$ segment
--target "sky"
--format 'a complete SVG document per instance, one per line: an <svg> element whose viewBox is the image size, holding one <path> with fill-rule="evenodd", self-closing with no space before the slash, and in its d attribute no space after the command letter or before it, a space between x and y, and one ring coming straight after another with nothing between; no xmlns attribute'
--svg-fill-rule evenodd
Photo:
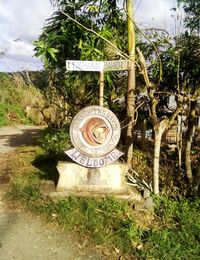
<svg viewBox="0 0 200 260"><path fill-rule="evenodd" d="M36 70L39 70L43 68L42 62L37 58L34 57L33 45L32 42L37 39L42 32L42 29L45 23L45 20L49 18L53 12L53 9L50 4L50 0L0 0L0 53L3 51L7 55L0 56L0 71ZM173 20L170 9L176 6L176 0L135 0L135 19L138 25L143 26L148 26L164 28L171 32L173 31L172 24Z"/></svg>

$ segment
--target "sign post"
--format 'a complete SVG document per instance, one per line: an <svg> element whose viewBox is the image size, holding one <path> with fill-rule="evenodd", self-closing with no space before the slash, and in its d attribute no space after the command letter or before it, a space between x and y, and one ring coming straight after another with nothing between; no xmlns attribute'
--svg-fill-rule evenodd
<svg viewBox="0 0 200 260"><path fill-rule="evenodd" d="M69 71L88 71L99 72L100 74L99 79L100 83L99 96L99 105L103 107L104 86L104 71L114 71L129 70L129 61L127 60L123 60L103 61L90 61L72 60L66 60L66 70Z"/></svg>
<svg viewBox="0 0 200 260"><path fill-rule="evenodd" d="M115 114L107 108L103 107L104 85L104 72L109 71L129 70L129 60L101 61L86 61L66 60L66 71L90 71L99 72L99 106L89 106L82 109L75 115L70 125L70 137L73 147L64 152L76 163L66 162L59 162L57 167L59 174L57 189L71 191L92 191L92 195L94 191L105 193L104 192L113 194L115 192L121 195L122 192L127 192L127 188L125 184L125 172L127 172L128 168L126 164L118 163L116 162L123 153L116 148L117 145L120 139L121 130L119 121Z"/></svg>
<svg viewBox="0 0 200 260"><path fill-rule="evenodd" d="M99 79L100 83L99 96L99 105L103 107L103 103L104 89L104 71L100 71L100 75Z"/></svg>

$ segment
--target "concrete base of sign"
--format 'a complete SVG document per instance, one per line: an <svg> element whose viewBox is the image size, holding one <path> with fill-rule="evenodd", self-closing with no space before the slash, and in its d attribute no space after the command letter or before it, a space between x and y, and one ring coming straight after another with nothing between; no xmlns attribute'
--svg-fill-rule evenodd
<svg viewBox="0 0 200 260"><path fill-rule="evenodd" d="M110 196L111 196L117 199L129 201L133 201L134 202L134 207L136 210L140 210L145 208L147 207L142 205L144 205L144 200L139 192L135 189L131 190L133 191L130 190L126 192L120 193L105 193L107 192L101 193L103 192L100 193L92 191L88 192L84 191L58 191L44 192L43 195L46 195L49 199L49 197L54 201L56 201L58 199L66 199L66 198L71 196L80 197L99 198L106 198ZM137 206L136 208L135 206L136 204ZM140 209L139 207L138 205L140 205Z"/></svg>
<svg viewBox="0 0 200 260"><path fill-rule="evenodd" d="M59 174L59 178L56 190L61 193L66 192L68 195L71 191L72 194L79 192L81 193L104 194L108 195L111 194L129 194L130 190L125 180L125 175L128 169L127 164L123 163L119 163L117 162L106 166L101 168L95 169L87 168L75 163L69 162L60 161L57 166Z"/></svg>

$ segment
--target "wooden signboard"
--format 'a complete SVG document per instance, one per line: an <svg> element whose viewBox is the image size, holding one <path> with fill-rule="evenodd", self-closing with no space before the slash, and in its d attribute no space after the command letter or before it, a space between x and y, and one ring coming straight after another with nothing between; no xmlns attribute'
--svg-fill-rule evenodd
<svg viewBox="0 0 200 260"><path fill-rule="evenodd" d="M113 71L128 70L129 68L129 61L127 60L122 60L104 61L90 61L72 60L67 60L66 63L66 70L69 71L88 71L94 72L109 71Z"/></svg>

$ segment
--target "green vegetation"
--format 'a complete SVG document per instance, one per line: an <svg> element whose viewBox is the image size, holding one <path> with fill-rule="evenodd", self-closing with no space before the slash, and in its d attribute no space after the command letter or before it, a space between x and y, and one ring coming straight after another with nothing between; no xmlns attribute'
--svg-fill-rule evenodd
<svg viewBox="0 0 200 260"><path fill-rule="evenodd" d="M157 198L156 196L155 201L156 204L155 209L156 216L158 219L159 226L157 228L153 227L152 229L148 231L144 240L146 242L146 246L147 251L142 253L142 256L152 259L198 259L200 255L200 199L198 198L190 200L183 198L176 200L171 199L164 197Z"/></svg>
<svg viewBox="0 0 200 260"><path fill-rule="evenodd" d="M26 76L22 73L15 73L11 74L7 73L0 73L0 101L4 103L15 105L17 105L23 108L25 108L27 104L30 104L30 100L34 98L35 98L37 91L33 86L32 87L30 82L27 82L27 80Z"/></svg>
<svg viewBox="0 0 200 260"><path fill-rule="evenodd" d="M4 73L0 72L0 126L3 126L15 124L24 124L37 123L32 120L26 115L25 110L28 104L30 106L30 101L33 102L41 98L41 94L38 89L41 88L41 84L38 84L37 79L41 79L45 77L41 72L41 76L39 73L32 74L33 81L37 83L38 88L34 87L32 82L30 78L29 79L29 74L23 72L10 74L8 73Z"/></svg>
<svg viewBox="0 0 200 260"><path fill-rule="evenodd" d="M114 111L122 121L124 135L126 141L123 147L123 151L132 146L135 140L131 136L132 131L127 131L131 125L127 123L132 120L135 113L138 120L139 132L143 124L143 148L148 150L148 146L145 142L145 124L149 125L153 129L154 143L154 157L151 165L153 174L150 176L154 193L158 194L162 189L160 181L163 177L160 151L165 134L173 125L177 124L177 119L184 107L184 113L187 118L185 121L187 132L182 135L183 129L177 133L177 139L180 138L178 150L179 154L178 161L179 166L178 173L184 181L187 177L191 194L197 192L200 183L194 168L191 164L191 151L193 135L198 111L199 85L200 79L199 64L199 4L197 0L178 0L183 6L185 13L183 20L187 28L176 28L178 23L174 23L174 32L179 33L172 38L165 29L147 28L143 31L134 22L127 13L130 1L124 1L124 8L120 8L117 1L88 1L56 0L52 2L55 8L54 14L46 21L46 25L35 44L35 55L43 58L51 80L50 88L57 96L59 102L59 95L63 99L67 108L67 116L73 117L84 106L98 104L99 78L97 73L75 72L66 72L65 65L65 60L108 60L129 59L127 51L128 45L133 47L132 56L136 60L135 75L137 84L135 91L127 91L127 73L117 72L105 72L104 105ZM133 43L128 44L128 40L135 37L128 37L131 28L136 34L136 51ZM179 4L176 8L171 9L173 20L179 19ZM126 102L119 105L116 99L126 97ZM133 157L131 148L129 154L128 164ZM127 94L135 93L134 97L128 99ZM128 105L131 99L132 105ZM126 27L127 21L130 26ZM135 81L131 79L128 83ZM182 128L181 123L178 128Z"/></svg>
<svg viewBox="0 0 200 260"><path fill-rule="evenodd" d="M70 147L69 126L66 127L55 131L47 129L46 130L40 140L41 148L42 148L44 153L43 155L50 160L54 159L54 160L58 158L64 150Z"/></svg>
<svg viewBox="0 0 200 260"><path fill-rule="evenodd" d="M100 1L101 5L95 0L91 6L91 1L68 1L58 0L53 2L59 7L53 16L48 20L43 32L35 44L36 56L42 56L48 71L48 89L44 90L45 81L39 80L39 88L45 92L47 102L51 102L57 107L61 108L63 117L55 116L52 122L53 113L50 111L47 117L49 124L55 131L46 132L41 141L42 150L36 151L32 154L32 163L37 169L30 169L24 166L24 153L15 158L18 164L21 161L23 167L13 167L13 175L9 197L20 202L33 211L40 214L50 221L54 221L67 230L79 232L83 237L89 237L93 243L112 249L128 258L135 257L139 259L200 259L200 199L190 196L198 193L199 185L199 143L192 147L193 132L196 120L195 113L199 112L198 104L200 75L199 70L199 9L195 7L198 1L178 0L183 4L186 15L185 21L186 29L183 34L177 35L172 39L165 31L148 28L145 33L136 28L137 37L136 70L137 86L136 95L137 117L143 120L144 126L150 119L154 132L154 142L151 146L146 142L142 147L147 151L135 150L132 165L134 170L134 163L139 177L151 183L154 178L154 193L161 193L169 196L154 197L155 207L155 213L135 211L131 202L124 202L111 198L98 199L75 197L54 201L43 195L44 180L55 180L56 171L55 167L58 159L62 158L64 149L69 146L69 138L68 129L60 129L67 122L63 119L71 117L84 106L98 103L99 79L96 73L66 73L65 64L66 59L93 60L114 60L127 58L126 49L127 49L126 14L123 9L119 10L115 1ZM30 81L21 74L9 74L1 73L0 78L0 125L6 125L12 122L25 122L24 109L37 94ZM123 121L126 116L124 104L113 104L116 98L125 96L127 74L117 73L105 73L105 105L111 109L118 111L119 116ZM186 141L180 138L179 157L176 151L170 152L169 148L163 149L161 136L172 126L176 117L181 110L187 118L187 126ZM169 101L174 95L178 109L169 109ZM151 218L150 224L145 222L148 213ZM148 96L140 98L145 91ZM153 148L156 152L153 157ZM183 109L186 104L188 109ZM154 167L152 172L149 167Z"/></svg>
<svg viewBox="0 0 200 260"><path fill-rule="evenodd" d="M17 106L0 102L0 126L3 126L10 125L18 123L23 124L30 124L31 122L26 116L24 110L21 108Z"/></svg>
<svg viewBox="0 0 200 260"><path fill-rule="evenodd" d="M56 223L67 230L79 233L81 237L87 238L93 243L109 250L110 254L117 254L123 255L129 259L134 256L140 259L198 259L200 255L200 198L187 199L182 197L174 199L154 196L155 208L154 212L139 211L134 210L131 202L123 201L110 197L99 199L72 196L64 199L53 200L42 193L45 188L44 179L46 180L49 175L55 174L55 168L53 169L43 161L41 165L36 168L30 165L34 161L36 155L45 155L39 148L28 147L30 148L21 148L12 159L11 172L13 171L13 175L8 195L10 199L14 200L24 205L36 214L39 214L49 221Z"/></svg>
<svg viewBox="0 0 200 260"><path fill-rule="evenodd" d="M118 201L113 198L109 198L98 200L88 198L70 197L65 200L59 200L56 202L42 198L37 185L33 186L24 186L23 188L16 184L12 188L13 196L23 200L30 209L47 217L49 221L55 220L60 225L68 230L79 232L81 235L85 235L92 240L96 244L108 247L116 246L115 247L126 253L131 253L133 249L132 246L132 241L139 241L140 235L140 231L132 219L128 216L128 207L127 203Z"/></svg>
<svg viewBox="0 0 200 260"><path fill-rule="evenodd" d="M77 197L69 197L64 200L53 201L43 197L40 191L40 187L33 176L32 183L26 184L14 183L11 188L10 195L14 199L19 200L26 204L31 210L44 216L50 221L56 221L60 226L72 231L78 232L83 236L87 236L94 243L105 247L118 249L123 254L131 256L135 255L144 259L197 259L200 255L200 209L199 198L192 201L188 201L184 199L177 200L177 201L163 197L159 198L155 198L156 204L155 210L157 216L154 220L154 224L150 227L146 227L136 224L137 219L135 219L133 210L130 203L120 201L113 198L96 199Z"/></svg>
<svg viewBox="0 0 200 260"><path fill-rule="evenodd" d="M51 88L54 87L54 91L59 96L63 98L68 105L68 111L70 116L74 116L82 107L93 104L98 104L99 81L99 77L98 73L82 72L76 73L70 72L66 73L65 65L65 61L70 59L79 60L108 60L121 59L124 54L121 53L127 48L127 33L125 15L124 11L120 9L115 1L101 1L101 6L99 6L99 1L68 1L52 1L55 6L55 13L48 19L43 31L38 40L34 42L35 48L35 55L42 58L49 73L51 80ZM105 73L105 86L104 90L105 102L109 107L113 106L112 100L119 96L124 96L126 89L126 77L118 72L112 73ZM102 37L100 37L93 33L86 31L83 27L76 24L63 13L69 15L83 25L93 30ZM111 46L101 38L105 38L114 44ZM113 48L116 44L117 48Z"/></svg>

